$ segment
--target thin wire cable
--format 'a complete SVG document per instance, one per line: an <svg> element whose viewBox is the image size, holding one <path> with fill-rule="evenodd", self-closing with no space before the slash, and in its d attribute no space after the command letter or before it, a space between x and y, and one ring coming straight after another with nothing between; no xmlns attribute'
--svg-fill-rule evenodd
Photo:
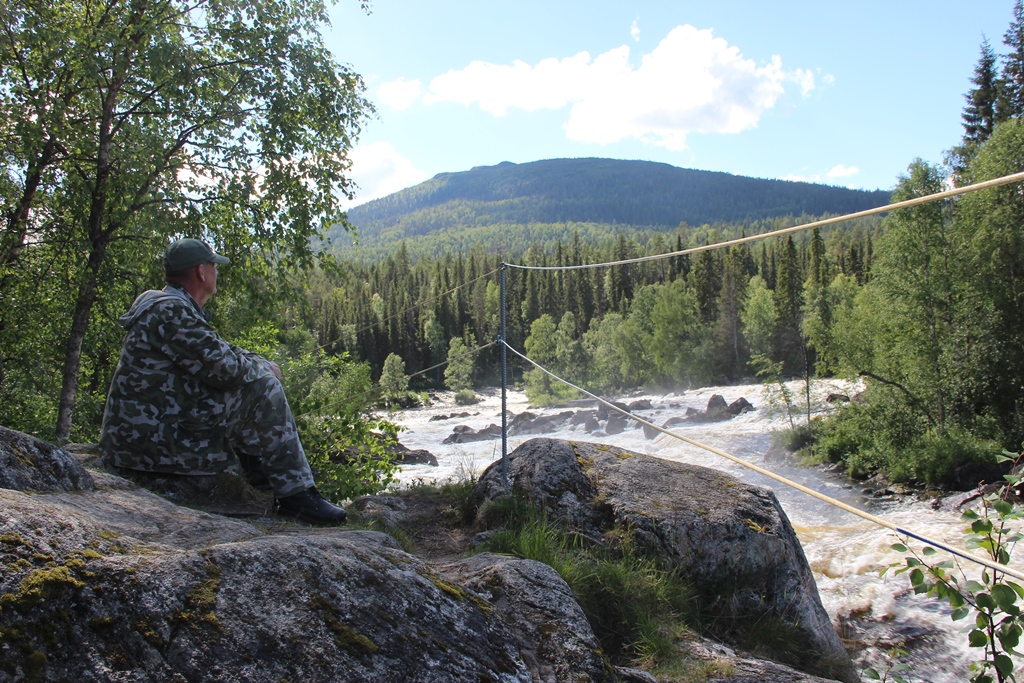
<svg viewBox="0 0 1024 683"><path fill-rule="evenodd" d="M635 415L592 393L556 375L512 347L505 343L508 350L530 363L554 379L601 403L607 407L654 430L724 458L772 479L784 485L811 496L838 508L902 535L912 538L961 558L1024 581L1024 573L1011 568L957 549L902 528L882 518L863 511L742 459L719 449L699 442L656 425Z"/></svg>
<svg viewBox="0 0 1024 683"><path fill-rule="evenodd" d="M354 334L359 335L392 319L402 316L416 309L438 300L465 287L469 286L498 272L501 268L496 268L474 279L433 296L421 302L419 302L399 312L356 330ZM332 340L319 345L315 348L320 349L340 341L342 337L340 336Z"/></svg>
<svg viewBox="0 0 1024 683"><path fill-rule="evenodd" d="M875 208L760 234L666 253L602 263L555 266L531 266L508 263L502 264L512 268L543 271L588 269L638 263L674 257L737 245L789 234L809 229L916 206L936 200L948 198L1024 180L1024 171L980 183L907 200Z"/></svg>

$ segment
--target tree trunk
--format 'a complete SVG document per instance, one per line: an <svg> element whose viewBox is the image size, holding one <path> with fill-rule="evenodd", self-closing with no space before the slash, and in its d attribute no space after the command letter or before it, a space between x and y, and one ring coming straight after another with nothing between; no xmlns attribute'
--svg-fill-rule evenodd
<svg viewBox="0 0 1024 683"><path fill-rule="evenodd" d="M55 434L58 444L63 445L69 441L78 385L78 376L81 364L81 351L98 288L99 273L105 259L107 248L116 228L103 226L106 217L108 184L110 173L110 154L112 143L113 118L120 80L106 92L103 104L103 114L98 132L99 136L96 160L96 179L92 189L87 227L90 243L89 258L79 290L66 347Z"/></svg>
<svg viewBox="0 0 1024 683"><path fill-rule="evenodd" d="M83 342L87 331L92 308L96 300L99 281L99 272L104 260L110 237L108 233L103 233L93 243L84 279L80 287L73 315L71 328L66 346L56 428L56 440L61 446L69 442L73 413L76 401Z"/></svg>

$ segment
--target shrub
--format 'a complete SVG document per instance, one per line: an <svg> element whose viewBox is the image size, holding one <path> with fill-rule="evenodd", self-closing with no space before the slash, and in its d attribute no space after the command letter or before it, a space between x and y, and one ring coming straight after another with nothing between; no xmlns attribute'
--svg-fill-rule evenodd
<svg viewBox="0 0 1024 683"><path fill-rule="evenodd" d="M954 425L932 428L918 416L896 402L882 401L876 404L850 404L828 418L815 422L816 440L812 448L814 455L821 460L843 464L852 477L862 478L879 473L892 482L913 482L935 484L976 484L976 481L959 481L990 468L995 464L992 454L1000 449L994 441Z"/></svg>
<svg viewBox="0 0 1024 683"><path fill-rule="evenodd" d="M1014 671L1022 655L1018 649L1024 630L1024 612L1021 608L1024 587L1007 579L1007 574L997 569L998 565L1010 565L1012 549L1024 538L1020 523L1024 513L1013 501L1019 500L1016 491L1024 482L1024 475L1006 474L999 489L982 497L980 510L968 509L962 513L962 521L968 524L965 540L968 549L981 550L994 565L979 569L971 564L947 559L938 562L939 551L926 545L919 551L902 542L891 547L905 555L904 562L894 564L882 571L882 576L891 568L895 574L907 574L915 593L928 595L950 606L952 620L973 624L965 629L970 647L980 649L981 659L971 664L971 682L976 683L1004 683L1015 680ZM1004 452L992 458L1018 472L1024 459L1024 453ZM884 680L879 672L869 669L864 672L871 679Z"/></svg>
<svg viewBox="0 0 1024 683"><path fill-rule="evenodd" d="M397 467L393 462L390 448L397 440L397 425L368 413L373 387L368 364L351 361L346 354L340 356L307 353L288 361L283 370L285 383L307 457L314 471L320 492L334 502L380 492L395 482Z"/></svg>
<svg viewBox="0 0 1024 683"><path fill-rule="evenodd" d="M463 389L455 392L454 399L455 403L459 405L470 405L475 404L478 400L473 389Z"/></svg>

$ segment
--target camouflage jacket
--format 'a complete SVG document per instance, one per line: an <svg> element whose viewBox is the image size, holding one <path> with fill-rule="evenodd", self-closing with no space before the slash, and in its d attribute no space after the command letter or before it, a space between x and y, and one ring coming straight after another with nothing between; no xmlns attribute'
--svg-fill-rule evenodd
<svg viewBox="0 0 1024 683"><path fill-rule="evenodd" d="M229 453L226 436L225 393L273 372L267 359L226 342L209 324L206 312L182 289L169 284L162 290L148 290L137 298L129 310L119 321L127 331L105 406L100 446L108 460L116 466L149 471L194 474L221 471L235 462Z"/></svg>

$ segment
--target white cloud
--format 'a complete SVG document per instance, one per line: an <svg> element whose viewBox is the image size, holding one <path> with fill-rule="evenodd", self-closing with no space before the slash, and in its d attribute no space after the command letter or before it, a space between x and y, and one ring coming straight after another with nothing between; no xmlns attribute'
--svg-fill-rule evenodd
<svg viewBox="0 0 1024 683"><path fill-rule="evenodd" d="M427 179L427 174L416 168L412 162L399 154L392 144L387 141L355 146L348 155L353 164L349 176L358 184L355 201L346 202L346 209L387 195L414 185Z"/></svg>
<svg viewBox="0 0 1024 683"><path fill-rule="evenodd" d="M780 179L787 181L800 182L810 182L806 176L799 174L787 174Z"/></svg>
<svg viewBox="0 0 1024 683"><path fill-rule="evenodd" d="M675 150L685 149L688 133L736 133L752 128L785 92L785 82L796 82L805 96L816 86L813 74L807 70L784 71L778 55L762 66L743 57L738 48L706 31L685 24L672 30L651 53L642 55L638 67L630 62L630 46L624 45L592 58L586 51L563 59L548 58L532 65L518 60L507 66L477 61L458 71L450 71L433 79L424 98L427 103L450 102L476 106L498 117L513 109L532 111L572 106L564 128L569 138L590 143L610 143L631 138Z"/></svg>
<svg viewBox="0 0 1024 683"><path fill-rule="evenodd" d="M815 78L813 73L809 70L798 68L786 77L787 79L795 82L800 85L802 95L806 97L815 89Z"/></svg>
<svg viewBox="0 0 1024 683"><path fill-rule="evenodd" d="M640 37L640 29L638 25L638 18L633 20L630 30L630 34L635 41L639 41Z"/></svg>
<svg viewBox="0 0 1024 683"><path fill-rule="evenodd" d="M433 79L423 100L428 104L439 102L455 102L468 106L475 103L483 110L496 116L505 116L511 107L533 111L544 109L558 109L583 96L585 83L592 75L592 66L588 52L581 52L574 56L559 60L552 58L542 60L535 67L517 59L510 65L496 65L476 60L460 71L450 71Z"/></svg>
<svg viewBox="0 0 1024 683"><path fill-rule="evenodd" d="M422 86L419 80L406 81L403 77L392 81L381 84L378 88L377 93L379 101L394 110L403 110L409 108L421 94Z"/></svg>
<svg viewBox="0 0 1024 683"><path fill-rule="evenodd" d="M858 167L854 166L848 167L842 164L837 164L827 172L826 177L831 180L849 177L858 174L860 171Z"/></svg>

